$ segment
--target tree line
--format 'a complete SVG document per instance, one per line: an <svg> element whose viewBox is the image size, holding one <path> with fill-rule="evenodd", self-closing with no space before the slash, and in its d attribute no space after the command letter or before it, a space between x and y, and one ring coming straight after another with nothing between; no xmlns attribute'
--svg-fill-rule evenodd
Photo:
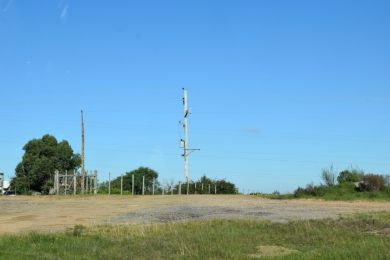
<svg viewBox="0 0 390 260"><path fill-rule="evenodd" d="M41 138L33 139L27 142L23 147L24 153L21 162L17 164L15 171L15 176L11 181L11 188L19 194L30 194L33 192L38 192L42 194L49 194L50 189L54 188L54 176L56 169L61 173L67 172L71 174L77 173L81 166L81 159L80 155L74 152L68 141L64 140L60 142L52 135L46 134ZM123 190L130 193L132 189L132 181L134 177L134 194L142 194L143 177L145 179L145 194L152 194L154 181L155 192L161 193L163 188L167 192L171 192L178 193L179 188L178 184L172 181L167 183L162 184L158 179L159 175L156 171L147 167L140 167L124 174L123 177L117 177L111 181L111 193L120 193L121 183L123 180ZM214 180L204 176L196 181L191 181L190 186L190 194L209 194L209 186L213 188L213 194L217 186L217 194L234 194L238 193L236 186L232 183L225 180ZM98 188L98 192L103 193L108 193L108 183L107 181L100 184ZM184 195L187 191L186 185L182 185L182 192ZM200 183L195 189L195 183Z"/></svg>
<svg viewBox="0 0 390 260"><path fill-rule="evenodd" d="M152 194L154 189L155 194L169 193L178 194L178 193L185 194L187 193L187 187L186 183L178 183L171 180L170 182L162 183L158 180L159 174L155 171L147 167L141 167L137 169L126 173L122 176L118 176L109 183L109 181L104 182L99 185L99 193L109 193L109 188L112 195L113 194L121 194L121 189L124 194L132 194L132 189L133 177L134 179L134 194L139 195L143 194L142 188L144 184L144 194ZM206 176L202 176L200 179L189 182L189 194L237 194L238 190L235 185L235 184L225 180L224 179L216 180L211 179ZM178 186L181 185L181 188Z"/></svg>

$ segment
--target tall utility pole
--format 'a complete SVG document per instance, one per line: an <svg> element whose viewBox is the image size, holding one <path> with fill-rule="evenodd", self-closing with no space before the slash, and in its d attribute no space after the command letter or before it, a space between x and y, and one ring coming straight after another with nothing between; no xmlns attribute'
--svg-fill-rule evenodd
<svg viewBox="0 0 390 260"><path fill-rule="evenodd" d="M81 193L84 194L85 182L84 184L85 178L85 161L84 144L84 140L85 142L84 135L84 113L82 109L81 112L81 126L82 134L81 155L81 164L82 162L81 168L82 166L81 173Z"/></svg>
<svg viewBox="0 0 390 260"><path fill-rule="evenodd" d="M186 181L187 187L187 196L189 193L189 185L188 166L188 158L189 154L188 147L188 119L189 113L188 106L187 102L188 96L187 90L183 88L184 94L183 100L184 112L184 119L183 123L184 133L184 142L183 146L184 150L183 156L184 158L184 173Z"/></svg>
<svg viewBox="0 0 390 260"><path fill-rule="evenodd" d="M181 146L184 150L183 154L184 160L184 172L186 184L186 190L187 196L189 193L189 186L188 165L188 158L190 154L190 152L192 152L200 149L189 149L188 142L188 118L190 114L190 110L188 108L188 94L187 90L183 88L184 94L183 100L184 112L184 119L183 123L184 133L184 141L182 138L181 142Z"/></svg>

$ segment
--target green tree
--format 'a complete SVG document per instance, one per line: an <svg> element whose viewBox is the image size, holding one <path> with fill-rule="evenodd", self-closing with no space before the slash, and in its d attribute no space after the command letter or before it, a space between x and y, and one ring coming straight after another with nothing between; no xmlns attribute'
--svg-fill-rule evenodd
<svg viewBox="0 0 390 260"><path fill-rule="evenodd" d="M239 193L234 183L229 182L223 179L219 180L213 180L204 175L199 180L190 182L190 194L209 194L209 185L210 187L210 193L213 194L215 193L215 186L217 189L217 194L235 194ZM182 194L186 194L187 192L187 188L186 183L182 183ZM178 191L178 185L176 185L175 189L177 193ZM196 191L195 188L195 182L196 184ZM203 185L203 190L202 187L202 183Z"/></svg>
<svg viewBox="0 0 390 260"><path fill-rule="evenodd" d="M155 190L156 192L159 188L158 177L158 173L152 169L151 169L147 167L139 167L139 168L130 172L127 172L123 177L123 190L126 190L131 192L132 188L132 175L134 175L134 190L135 194L142 194L142 186L143 176L145 176L145 193L147 194L151 194L152 192L153 178L155 181ZM111 186L114 189L120 189L121 185L121 177L118 177L112 181Z"/></svg>
<svg viewBox="0 0 390 260"><path fill-rule="evenodd" d="M357 182L361 181L364 175L364 172L359 170L353 169L351 170L345 170L341 172L337 178L337 180L339 184L351 182Z"/></svg>
<svg viewBox="0 0 390 260"><path fill-rule="evenodd" d="M16 167L15 172L16 176L11 180L11 186L19 193L26 194L32 191L38 191L47 194L51 186L52 188L55 169L62 172L74 170L80 167L81 163L80 155L74 153L68 142L64 140L59 143L54 136L49 135L45 135L40 139L34 139L28 142L23 148L25 152L21 162Z"/></svg>

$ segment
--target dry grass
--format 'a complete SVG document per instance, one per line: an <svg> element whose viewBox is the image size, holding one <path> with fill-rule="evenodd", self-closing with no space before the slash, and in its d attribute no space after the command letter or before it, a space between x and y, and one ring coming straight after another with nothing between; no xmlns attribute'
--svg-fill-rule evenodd
<svg viewBox="0 0 390 260"><path fill-rule="evenodd" d="M340 215L346 215L354 213L381 211L390 211L390 203L380 202L338 202L314 200L272 200L264 199L253 196L244 196L240 195L232 196L215 195L191 196L163 196L139 196L135 197L127 196L80 196L76 197L68 196L57 197L53 196L31 197L18 196L14 197L0 197L0 207L2 211L0 218L0 233L13 233L29 231L62 231L75 225L80 224L87 226L94 226L104 224L136 224L152 222L152 223L165 221L197 219L201 220L226 218L227 219L263 219L282 222L297 219L309 219L336 218Z"/></svg>
<svg viewBox="0 0 390 260"><path fill-rule="evenodd" d="M390 236L376 231L384 230L390 226L390 213L385 213L335 220L323 220L295 221L288 223L272 223L267 221L235 220L189 221L191 222L143 225L111 225L88 227L78 225L66 232L50 233L34 233L0 236L0 247L1 257L5 259L246 259L250 258L309 259L390 259Z"/></svg>

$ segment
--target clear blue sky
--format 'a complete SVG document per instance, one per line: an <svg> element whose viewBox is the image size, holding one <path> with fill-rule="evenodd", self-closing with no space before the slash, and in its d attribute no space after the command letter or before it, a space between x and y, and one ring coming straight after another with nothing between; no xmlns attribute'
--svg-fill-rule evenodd
<svg viewBox="0 0 390 260"><path fill-rule="evenodd" d="M390 174L390 1L132 1L46 1L0 0L0 170L10 177L23 154L22 147L29 140L48 133L69 141L76 152L80 152L80 110L84 108L86 119L86 168L99 170L101 180L107 179L109 170L115 176L143 165L159 171L161 180L183 180L183 162L178 141L183 133L177 122L182 118L182 86L189 89L189 104L193 111L190 121L190 147L202 149L190 156L190 177L194 179L206 174L213 178L225 178L236 183L242 191L287 192L311 182L319 183L321 169L333 164L337 171L354 165L369 172Z"/></svg>

